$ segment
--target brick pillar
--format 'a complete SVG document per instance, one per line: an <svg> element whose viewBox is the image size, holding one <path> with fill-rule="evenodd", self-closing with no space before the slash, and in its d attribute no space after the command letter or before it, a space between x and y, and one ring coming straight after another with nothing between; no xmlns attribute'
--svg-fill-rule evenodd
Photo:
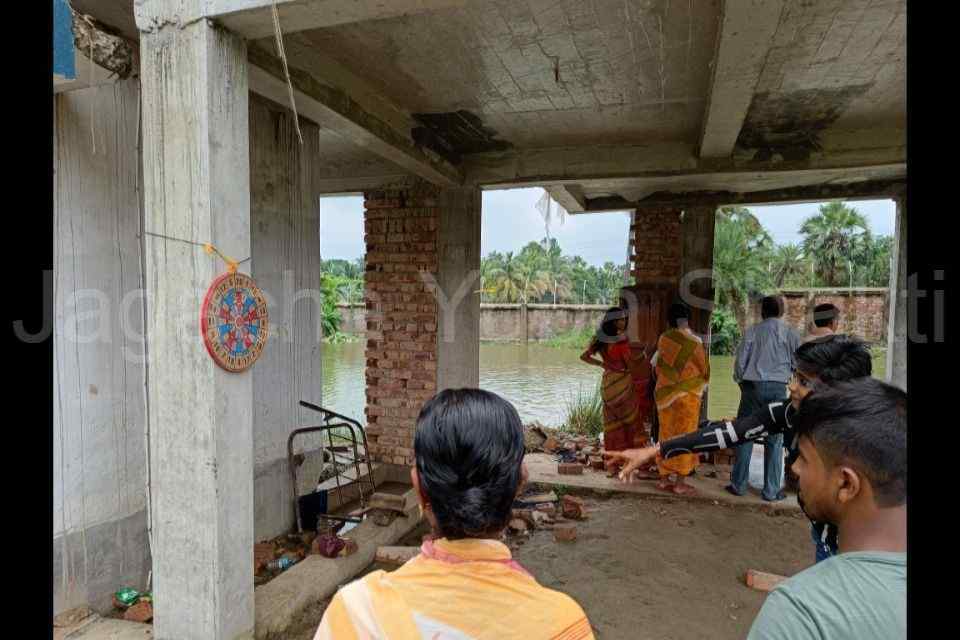
<svg viewBox="0 0 960 640"><path fill-rule="evenodd" d="M633 236L632 272L635 286L646 287L652 285L676 289L679 285L683 254L683 246L681 220L681 210L676 208L660 208L656 209L642 209L635 212L631 232Z"/></svg>
<svg viewBox="0 0 960 640"><path fill-rule="evenodd" d="M479 385L479 294L480 236L480 195L477 189L459 188L443 190L420 181L412 186L365 192L366 289L367 325L366 365L367 433L371 456L378 462L412 466L414 423L424 402L442 388Z"/></svg>

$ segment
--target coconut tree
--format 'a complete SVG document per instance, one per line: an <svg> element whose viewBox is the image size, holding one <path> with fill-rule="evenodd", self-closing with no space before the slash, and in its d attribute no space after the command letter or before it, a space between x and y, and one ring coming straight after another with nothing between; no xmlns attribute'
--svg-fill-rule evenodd
<svg viewBox="0 0 960 640"><path fill-rule="evenodd" d="M794 284L799 284L807 278L809 273L808 263L801 247L795 244L777 245L771 257L770 271L774 286L780 288Z"/></svg>
<svg viewBox="0 0 960 640"><path fill-rule="evenodd" d="M800 232L804 237L802 248L813 260L817 274L827 286L841 286L848 283L852 259L869 238L869 228L866 218L855 209L840 201L833 201L820 206L818 214L805 220L801 226Z"/></svg>
<svg viewBox="0 0 960 640"><path fill-rule="evenodd" d="M503 255L503 262L491 271L492 281L489 285L493 288L495 297L498 301L514 303L518 302L526 304L530 299L541 296L546 289L544 280L541 273L530 259L526 260L512 252L508 252Z"/></svg>
<svg viewBox="0 0 960 640"><path fill-rule="evenodd" d="M733 312L741 329L746 328L747 308L751 295L769 288L773 283L768 267L773 245L772 239L754 215L745 207L723 207L717 211L715 228L714 265L714 285L718 305L728 308Z"/></svg>

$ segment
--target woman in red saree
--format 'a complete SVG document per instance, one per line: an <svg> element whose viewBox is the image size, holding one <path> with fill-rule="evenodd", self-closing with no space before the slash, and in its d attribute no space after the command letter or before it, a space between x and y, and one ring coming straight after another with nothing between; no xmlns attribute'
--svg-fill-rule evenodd
<svg viewBox="0 0 960 640"><path fill-rule="evenodd" d="M638 442L645 439L644 421L649 410L645 401L647 380L636 380L633 371L637 369L637 360L626 337L627 315L625 310L614 307L606 312L596 335L581 356L581 360L589 364L602 367L604 371L601 383L601 395L603 402L603 419L604 425L603 446L605 451L619 451L636 447ZM642 348L639 360L646 360L645 349Z"/></svg>

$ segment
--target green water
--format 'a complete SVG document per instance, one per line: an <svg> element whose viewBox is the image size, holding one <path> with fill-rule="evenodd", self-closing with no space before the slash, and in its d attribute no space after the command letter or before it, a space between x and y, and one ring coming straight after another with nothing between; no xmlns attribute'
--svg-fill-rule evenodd
<svg viewBox="0 0 960 640"><path fill-rule="evenodd" d="M581 393L589 393L600 381L601 369L581 363L578 349L558 348L535 344L528 345L480 343L480 385L503 396L515 405L524 421L538 420L547 425L558 425L562 422L568 405ZM323 406L356 419L365 424L364 342L338 344L324 344L322 360L323 388ZM713 419L736 415L740 391L732 379L732 356L712 356L708 414ZM879 352L873 359L874 377L883 378L885 370L885 355Z"/></svg>

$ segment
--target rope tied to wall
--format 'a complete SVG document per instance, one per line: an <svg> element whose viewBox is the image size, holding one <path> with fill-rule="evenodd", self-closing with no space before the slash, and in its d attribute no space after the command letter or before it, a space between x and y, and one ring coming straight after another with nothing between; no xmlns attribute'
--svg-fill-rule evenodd
<svg viewBox="0 0 960 640"><path fill-rule="evenodd" d="M282 63L285 76L290 104L294 118L294 126L300 145L303 146L303 140L300 128L294 93L283 42L282 32L280 24L278 8L275 0L272 3L272 13L274 28L275 41L278 55Z"/></svg>
<svg viewBox="0 0 960 640"><path fill-rule="evenodd" d="M207 255L217 255L223 260L227 267L228 273L236 273L239 265L251 259L249 257L238 261L226 255L222 252L214 245L208 242L198 242L164 235L145 231L143 235L147 235L160 238L184 243L202 247Z"/></svg>

